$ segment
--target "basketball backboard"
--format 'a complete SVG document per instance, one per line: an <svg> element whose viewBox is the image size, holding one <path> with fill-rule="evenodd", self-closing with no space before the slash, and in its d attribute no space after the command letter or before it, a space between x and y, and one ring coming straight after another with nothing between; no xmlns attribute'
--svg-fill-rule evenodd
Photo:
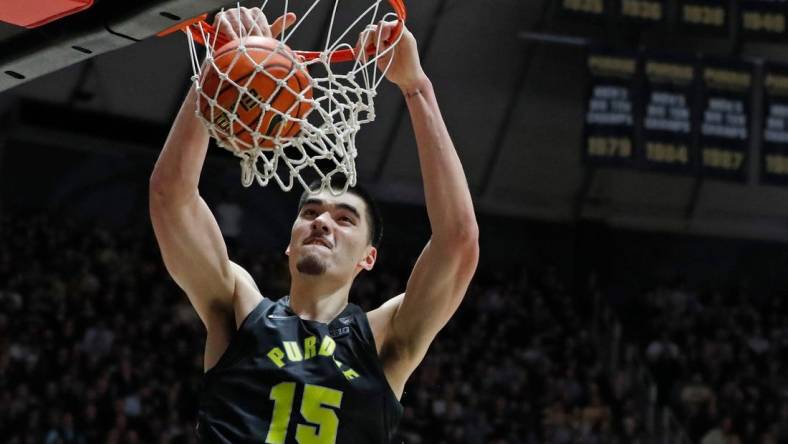
<svg viewBox="0 0 788 444"><path fill-rule="evenodd" d="M179 22L219 8L228 3L226 0L152 0L133 2L114 2L107 0L97 0L89 8L70 11L71 13L31 29L21 26L0 22L0 92L12 88L35 78L113 50L128 46L153 35ZM0 3L0 17L3 9L7 8L8 16L12 16L10 9L15 2Z"/></svg>

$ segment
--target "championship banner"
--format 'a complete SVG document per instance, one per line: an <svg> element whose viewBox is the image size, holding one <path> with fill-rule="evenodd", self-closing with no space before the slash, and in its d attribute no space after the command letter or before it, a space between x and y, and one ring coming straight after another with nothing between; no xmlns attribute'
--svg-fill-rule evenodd
<svg viewBox="0 0 788 444"><path fill-rule="evenodd" d="M761 153L762 158L761 167L761 177L764 182L788 184L788 65L780 65L768 62L764 67L764 101L763 138Z"/></svg>
<svg viewBox="0 0 788 444"><path fill-rule="evenodd" d="M694 32L717 36L727 35L729 31L730 15L730 2L727 0L676 0L676 12L677 16L676 21L680 29L690 32Z"/></svg>
<svg viewBox="0 0 788 444"><path fill-rule="evenodd" d="M644 55L643 69L645 76L644 110L642 114L642 137L639 142L639 150L642 154L643 164L646 168L685 173L693 173L699 158L694 139L699 114L694 103L698 76L697 58L689 56L684 57L652 54Z"/></svg>
<svg viewBox="0 0 788 444"><path fill-rule="evenodd" d="M667 0L616 0L614 4L617 12L617 16L623 19L636 21L642 23L660 23L665 22L666 8Z"/></svg>
<svg viewBox="0 0 788 444"><path fill-rule="evenodd" d="M560 0L559 10L563 15L570 16L576 16L604 19L609 10L606 3L612 0Z"/></svg>
<svg viewBox="0 0 788 444"><path fill-rule="evenodd" d="M591 82L588 95L585 122L583 156L587 163L609 165L632 165L635 158L634 147L634 127L636 119L634 114L637 107L637 91L636 82L638 59L637 55L610 51L592 50L587 61Z"/></svg>
<svg viewBox="0 0 788 444"><path fill-rule="evenodd" d="M753 64L740 61L705 60L702 68L702 82L701 86L702 96L701 105L703 113L701 121L699 149L701 153L701 166L704 174L721 178L739 180L745 180L749 149L750 108L753 80Z"/></svg>
<svg viewBox="0 0 788 444"><path fill-rule="evenodd" d="M740 30L745 39L778 41L783 40L788 40L788 0L743 0L740 5Z"/></svg>

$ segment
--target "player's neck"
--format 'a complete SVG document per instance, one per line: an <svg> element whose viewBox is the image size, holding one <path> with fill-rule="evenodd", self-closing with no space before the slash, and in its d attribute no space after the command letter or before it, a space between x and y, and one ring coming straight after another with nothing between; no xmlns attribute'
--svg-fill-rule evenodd
<svg viewBox="0 0 788 444"><path fill-rule="evenodd" d="M352 282L342 286L328 286L325 281L306 279L292 279L290 293L290 307L301 319L317 321L327 323L343 311L347 304L350 286Z"/></svg>

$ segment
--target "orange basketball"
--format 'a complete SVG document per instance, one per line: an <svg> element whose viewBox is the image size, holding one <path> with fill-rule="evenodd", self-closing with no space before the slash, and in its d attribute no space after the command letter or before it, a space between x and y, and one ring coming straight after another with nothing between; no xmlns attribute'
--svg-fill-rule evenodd
<svg viewBox="0 0 788 444"><path fill-rule="evenodd" d="M311 109L312 90L309 75L295 66L295 55L288 47L270 37L248 37L243 41L245 50L240 49L241 40L232 41L217 50L214 56L216 69L210 66L203 72L201 82L203 94L216 101L213 107L205 97L201 98L200 111L204 118L215 125L218 138L225 142L231 136L243 142L236 148L247 149L256 145L271 149L274 145L273 137L288 138L297 135L301 129L300 123L289 118L299 119L306 116ZM298 100L298 94L303 94L304 99ZM219 73L225 74L227 79L222 79ZM234 120L230 118L233 113L238 117ZM255 136L252 132L258 132L263 136ZM245 91L239 99L239 94L245 87ZM269 110L264 109L266 104L271 105Z"/></svg>

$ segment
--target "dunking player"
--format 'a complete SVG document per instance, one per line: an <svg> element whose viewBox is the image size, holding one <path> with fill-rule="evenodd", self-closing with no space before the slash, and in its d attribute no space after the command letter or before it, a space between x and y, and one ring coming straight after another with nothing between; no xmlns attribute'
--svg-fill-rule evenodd
<svg viewBox="0 0 788 444"><path fill-rule="evenodd" d="M407 103L417 143L429 221L433 233L413 269L403 294L393 297L378 308L367 313L347 301L351 284L360 271L374 268L381 228L372 202L364 192L353 188L338 198L327 192L303 195L286 252L291 276L290 294L274 302L262 296L248 272L230 260L215 218L198 192L198 183L208 144L208 133L194 115L195 95L193 88L188 94L156 164L150 183L150 213L165 265L193 305L207 330L204 365L206 371L199 409L198 432L206 443L353 443L364 444L389 443L402 414L400 399L407 379L425 356L430 343L460 305L478 262L478 229L464 172L442 119L430 81L421 68L414 36L405 29L386 77L400 88ZM266 35L277 34L296 20L292 13L278 19L269 27L258 8L228 11L218 23L231 38L240 25ZM374 30L386 40L393 27L385 23Z"/></svg>

